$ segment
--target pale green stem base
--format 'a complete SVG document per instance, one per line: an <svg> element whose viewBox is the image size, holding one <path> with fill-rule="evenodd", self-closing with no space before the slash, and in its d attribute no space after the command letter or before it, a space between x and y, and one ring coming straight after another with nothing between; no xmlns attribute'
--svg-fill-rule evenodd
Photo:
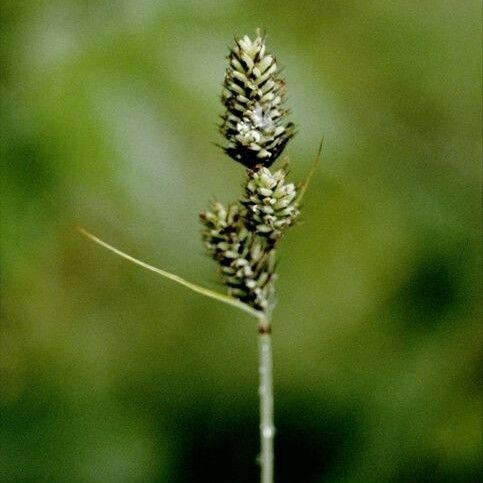
<svg viewBox="0 0 483 483"><path fill-rule="evenodd" d="M110 245L79 226L78 228L81 233L93 241L119 256L133 263L178 283L200 294L238 308L256 317L259 323L258 327L259 337L259 370L260 380L259 384L260 406L260 433L261 449L260 454L261 476L261 483L273 483L274 465L274 454L273 445L275 430L273 419L273 378L272 355L271 326L270 315L254 309L246 304L232 297L222 294L213 291L188 281L176 275L148 264L129 255ZM310 178L308 177L306 184Z"/></svg>
<svg viewBox="0 0 483 483"><path fill-rule="evenodd" d="M272 352L272 342L270 330L270 322L267 318L260 321L259 330L259 385L260 407L260 437L261 447L260 454L261 476L261 483L273 483L274 463L274 453L273 446L275 430L273 419L273 375Z"/></svg>

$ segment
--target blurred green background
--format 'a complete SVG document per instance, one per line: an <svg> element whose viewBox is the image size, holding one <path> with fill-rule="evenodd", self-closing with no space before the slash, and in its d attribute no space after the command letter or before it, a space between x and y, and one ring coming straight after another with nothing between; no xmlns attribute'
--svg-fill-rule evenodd
<svg viewBox="0 0 483 483"><path fill-rule="evenodd" d="M479 318L481 143L481 4L476 1L304 1L4 0L1 5L1 129L2 135L0 403L0 482L85 482L236 483L257 481L258 424L256 326L249 316L199 296L124 261L81 237L73 228L77 222L130 254L210 287L219 288L213 263L202 252L197 215L214 195L225 202L239 195L243 169L212 144L220 141L215 125L222 110L219 98L228 48L236 36L266 28L269 46L282 65L298 135L288 147L292 180L301 179L313 160L322 134L326 143L322 163L304 204L304 223L290 233L281 247L274 335L278 482L477 482L482 429L479 360L482 334Z"/></svg>

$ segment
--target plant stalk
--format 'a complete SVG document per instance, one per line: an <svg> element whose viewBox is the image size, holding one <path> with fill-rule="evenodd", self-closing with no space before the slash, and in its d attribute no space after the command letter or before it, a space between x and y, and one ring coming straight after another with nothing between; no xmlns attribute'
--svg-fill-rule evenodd
<svg viewBox="0 0 483 483"><path fill-rule="evenodd" d="M259 337L259 385L260 407L260 447L261 483L273 483L274 465L274 454L273 445L275 430L273 419L273 375L272 352L271 324L268 316L261 318L258 329Z"/></svg>

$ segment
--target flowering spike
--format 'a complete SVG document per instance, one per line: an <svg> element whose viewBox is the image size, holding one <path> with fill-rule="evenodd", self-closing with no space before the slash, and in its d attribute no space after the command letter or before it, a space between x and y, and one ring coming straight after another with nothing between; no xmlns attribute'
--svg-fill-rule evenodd
<svg viewBox="0 0 483 483"><path fill-rule="evenodd" d="M258 30L254 41L247 36L238 39L229 56L229 66L226 73L222 99L227 109L220 129L227 139L226 153L247 167L243 196L226 207L218 202L212 202L209 210L200 215L202 226L202 238L207 252L217 263L221 278L228 290L228 294L264 314L270 314L274 304L273 298L276 262L276 249L278 242L288 228L294 224L299 214L299 206L295 185L286 181L287 165L273 173L268 169L281 153L289 139L293 136L293 124L285 122L287 111L283 107L285 84L278 76L277 66L274 57L266 52L265 40Z"/></svg>
<svg viewBox="0 0 483 483"><path fill-rule="evenodd" d="M233 159L252 169L259 165L270 167L281 154L287 143L294 134L294 125L285 121L288 111L283 106L285 94L285 82L279 77L275 57L266 53L265 40L258 31L253 41L247 36L237 40L229 55L229 65L226 71L222 96L222 101L226 108L220 130L229 143L223 149Z"/></svg>

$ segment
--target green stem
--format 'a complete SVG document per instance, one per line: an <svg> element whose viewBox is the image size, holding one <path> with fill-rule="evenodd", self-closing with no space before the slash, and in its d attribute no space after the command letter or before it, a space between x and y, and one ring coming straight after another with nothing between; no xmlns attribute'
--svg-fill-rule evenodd
<svg viewBox="0 0 483 483"><path fill-rule="evenodd" d="M233 306L238 308L256 317L259 323L258 327L259 339L259 372L260 380L259 384L260 406L260 433L261 449L260 453L261 475L261 483L273 483L273 468L274 456L273 443L275 431L273 420L273 379L272 358L271 319L270 315L254 309L246 304L234 298L208 289L188 281L176 275L148 264L129 255L112 246L90 233L82 227L77 227L79 232L99 245L121 257L133 263L182 285L197 293Z"/></svg>
<svg viewBox="0 0 483 483"><path fill-rule="evenodd" d="M260 407L260 449L261 483L273 483L274 463L274 452L273 445L275 430L273 418L273 374L272 351L271 325L269 317L260 318L258 333L259 331L259 385Z"/></svg>

